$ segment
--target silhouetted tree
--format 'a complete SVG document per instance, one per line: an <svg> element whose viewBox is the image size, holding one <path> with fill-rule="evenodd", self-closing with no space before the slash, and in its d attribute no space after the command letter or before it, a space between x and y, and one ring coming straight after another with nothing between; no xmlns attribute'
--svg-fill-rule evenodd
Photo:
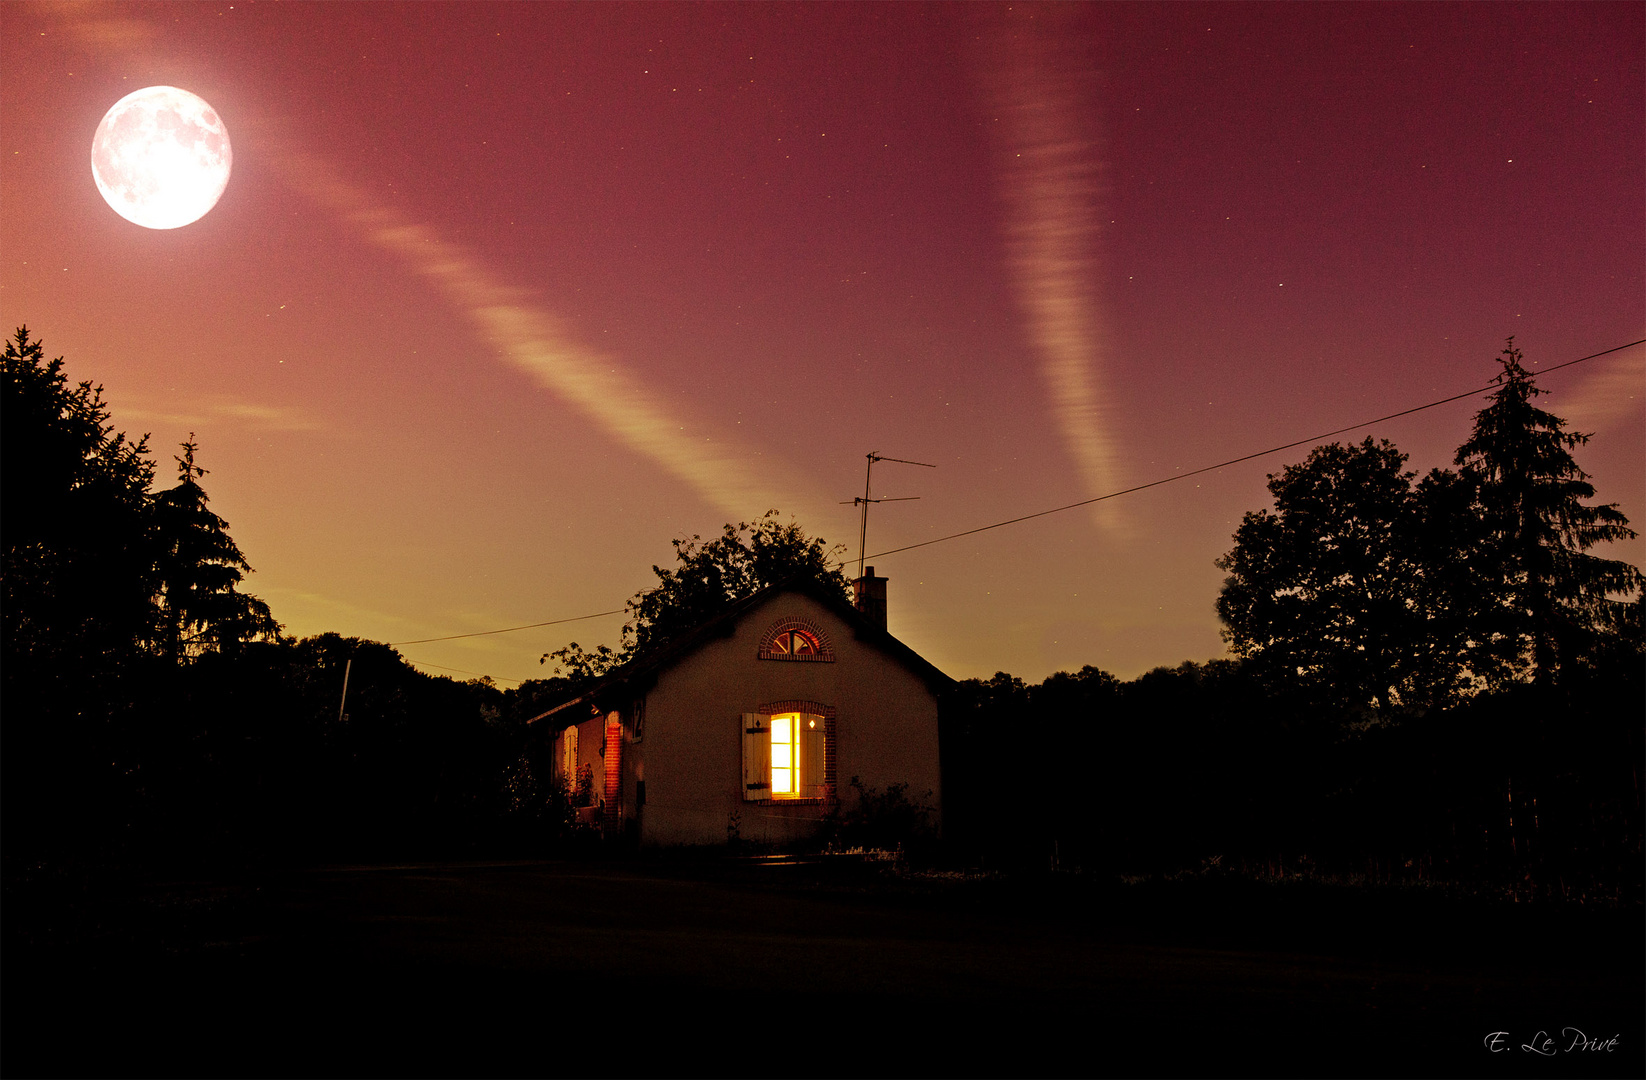
<svg viewBox="0 0 1646 1080"><path fill-rule="evenodd" d="M60 664L77 670L82 681L144 647L152 632L153 548L147 492L154 470L146 455L146 438L133 443L112 431L101 388L84 381L71 388L63 371L63 358L46 361L40 341L31 340L25 326L6 343L3 355L3 409L0 413L0 490L4 496L4 513L0 515L6 675L36 680L53 676Z"/></svg>
<svg viewBox="0 0 1646 1080"><path fill-rule="evenodd" d="M596 677L659 646L702 623L732 603L771 585L793 580L812 580L846 598L850 585L839 567L843 545L830 549L822 538L809 538L797 523L780 523L778 510L769 511L757 523L726 524L722 535L706 543L698 536L672 541L678 564L674 569L652 568L660 583L635 595L626 606L631 620L624 625L622 647L616 650L603 646L589 652L575 643L543 657L541 662L554 660L572 681Z"/></svg>
<svg viewBox="0 0 1646 1080"><path fill-rule="evenodd" d="M1283 685L1298 686L1315 699L1383 713L1397 707L1427 706L1443 698L1456 677L1450 643L1437 635L1453 625L1432 620L1434 582L1429 570L1436 554L1424 544L1426 509L1448 507L1453 480L1444 475L1430 477L1421 499L1411 482L1415 474L1402 471L1406 458L1391 443L1369 439L1356 446L1333 444L1316 448L1302 464L1290 466L1268 480L1276 509L1248 513L1235 535L1235 547L1216 563L1229 574L1216 604L1231 648Z"/></svg>
<svg viewBox="0 0 1646 1080"><path fill-rule="evenodd" d="M23 328L4 346L0 401L0 539L3 543L0 676L3 680L5 839L0 848L8 867L125 856L198 863L202 860L472 850L505 838L528 839L546 801L519 714L502 692L480 681L463 684L417 672L389 646L326 635L300 642L282 640L266 603L239 591L248 563L207 501L193 435L182 445L176 487L150 494L153 470L145 445L112 433L100 390L87 383L71 388L62 369ZM346 719L338 717L343 671L353 661Z"/></svg>
<svg viewBox="0 0 1646 1080"><path fill-rule="evenodd" d="M1615 504L1586 505L1596 492L1572 455L1590 436L1564 430L1566 421L1534 406L1533 399L1541 393L1511 338L1500 359L1502 368L1489 406L1477 414L1472 435L1458 450L1456 462L1477 485L1480 517L1487 527L1477 557L1483 611L1467 656L1478 673L1496 683L1520 677L1547 684L1564 666L1579 662L1631 633L1638 646L1638 605L1629 601L1642 591L1642 574L1634 565L1587 554L1594 545L1636 536Z"/></svg>
<svg viewBox="0 0 1646 1080"><path fill-rule="evenodd" d="M1399 453L1388 443L1316 448L1307 461L1270 479L1276 510L1247 515L1221 567L1231 572L1217 603L1231 645L1258 674L1283 715L1304 704L1427 707L1425 726L1342 731L1311 748L1300 730L1281 733L1276 754L1322 782L1315 790L1292 785L1302 811L1286 817L1315 824L1313 831L1265 826L1278 847L1300 843L1339 858L1364 857L1370 867L1414 866L1449 875L1474 875L1533 888L1581 889L1638 880L1641 837L1639 782L1642 575L1636 566L1588 554L1596 544L1635 536L1616 505L1588 505L1595 491L1571 455L1588 437L1565 431L1565 421L1534 406L1538 390L1511 338L1496 389L1456 456L1457 472L1435 470L1414 488Z"/></svg>
<svg viewBox="0 0 1646 1080"><path fill-rule="evenodd" d="M0 691L4 704L4 786L9 807L25 811L7 814L4 850L8 863L65 846L99 843L137 779L124 752L124 732L140 726L138 703L147 696L147 651L154 629L154 549L147 491L153 472L142 440L134 443L112 432L100 389L86 382L70 387L60 358L47 362L41 344L20 327L0 356L0 583Z"/></svg>
<svg viewBox="0 0 1646 1080"><path fill-rule="evenodd" d="M161 650L174 661L207 650L220 650L253 639L272 640L280 629L265 602L236 588L252 568L227 532L227 523L207 508L208 498L199 481L208 471L194 463L197 446L192 432L178 461L179 485L152 497L157 547Z"/></svg>

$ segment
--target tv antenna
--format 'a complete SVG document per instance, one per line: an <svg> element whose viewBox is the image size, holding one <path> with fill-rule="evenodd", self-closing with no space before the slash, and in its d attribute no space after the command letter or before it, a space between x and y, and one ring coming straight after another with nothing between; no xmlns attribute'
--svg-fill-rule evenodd
<svg viewBox="0 0 1646 1080"><path fill-rule="evenodd" d="M870 485L873 465L878 461L887 461L933 468L935 465L902 459L891 458L876 452L870 452L867 456L867 463L864 495L851 501L851 505L861 506L859 555L858 566L858 578L863 578L866 543L866 535L869 504L890 501L917 501L920 497L892 497L870 498ZM840 505L849 505L843 501Z"/></svg>

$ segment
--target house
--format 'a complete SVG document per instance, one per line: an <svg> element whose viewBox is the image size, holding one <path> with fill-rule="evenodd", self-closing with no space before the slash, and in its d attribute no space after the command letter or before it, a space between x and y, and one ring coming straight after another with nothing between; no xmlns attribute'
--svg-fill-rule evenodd
<svg viewBox="0 0 1646 1080"><path fill-rule="evenodd" d="M937 699L952 680L886 631L886 581L870 569L854 583L855 606L814 583L779 584L741 600L700 626L531 720L553 731L555 772L588 805L579 813L611 838L625 838L643 847L726 843L730 838L777 845L815 837L856 777L866 789L901 784L942 816Z"/></svg>

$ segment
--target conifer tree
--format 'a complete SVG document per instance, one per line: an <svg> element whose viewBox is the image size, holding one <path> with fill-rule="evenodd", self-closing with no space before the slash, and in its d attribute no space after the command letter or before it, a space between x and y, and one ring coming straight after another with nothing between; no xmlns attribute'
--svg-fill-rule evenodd
<svg viewBox="0 0 1646 1080"><path fill-rule="evenodd" d="M195 463L196 445L192 431L177 461L179 468L179 485L153 496L154 517L160 548L158 570L162 652L175 661L204 650L221 650L253 638L273 638L279 629L266 602L236 589L251 568L227 531L227 523L207 508L208 498L199 482L208 472Z"/></svg>
<svg viewBox="0 0 1646 1080"><path fill-rule="evenodd" d="M147 690L155 621L154 550L148 489L154 472L144 444L114 432L100 386L69 382L62 357L48 361L41 342L20 327L0 351L0 694L4 717L0 780L9 807L21 809L5 816L3 854L9 865L25 865L102 834L105 823L119 818L131 777L124 733Z"/></svg>
<svg viewBox="0 0 1646 1080"><path fill-rule="evenodd" d="M1587 505L1596 492L1572 455L1590 436L1565 430L1565 420L1536 407L1533 400L1541 393L1511 337L1499 361L1503 367L1489 405L1476 416L1472 435L1457 451L1456 462L1478 487L1479 512L1486 528L1474 586L1482 591L1480 614L1467 659L1474 672L1494 685L1511 680L1554 681L1563 667L1581 664L1628 633L1643 577L1635 566L1587 553L1596 545L1636 536L1615 504Z"/></svg>
<svg viewBox="0 0 1646 1080"><path fill-rule="evenodd" d="M113 431L101 388L85 382L70 386L61 357L47 361L41 342L22 327L6 343L0 359L0 487L5 499L0 528L4 668L8 687L18 678L43 686L58 676L84 683L146 649L152 631L153 555L149 525L148 489L154 473L144 439L133 442Z"/></svg>

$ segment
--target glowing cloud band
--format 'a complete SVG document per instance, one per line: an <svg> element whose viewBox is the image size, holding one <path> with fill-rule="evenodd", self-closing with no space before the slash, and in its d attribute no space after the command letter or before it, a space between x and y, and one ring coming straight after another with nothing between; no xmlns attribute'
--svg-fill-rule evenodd
<svg viewBox="0 0 1646 1080"><path fill-rule="evenodd" d="M483 335L519 370L584 413L619 442L652 461L733 520L746 519L778 506L823 521L828 501L778 492L758 482L747 464L748 453L732 447L713 449L707 436L694 434L638 381L620 371L612 359L570 341L551 316L528 303L523 292L500 284L470 253L442 239L428 226L407 222L343 179L327 162L302 151L278 121L243 102L247 134L258 135L268 157L295 187L361 228L366 240L400 257L417 272L431 279L473 320ZM108 53L145 58L160 33L142 20L106 17L102 5L70 5L50 10L53 21L86 43Z"/></svg>
<svg viewBox="0 0 1646 1080"><path fill-rule="evenodd" d="M467 251L443 239L429 226L404 221L393 211L373 203L366 194L340 178L324 161L289 149L280 155L290 179L310 196L361 228L366 240L399 257L415 271L433 281L517 369L576 408L628 448L649 459L732 519L744 519L775 507L806 509L757 481L739 449L715 449L703 435L693 434L640 383L619 369L611 359L570 341L552 316L526 303L523 292L498 282Z"/></svg>
<svg viewBox="0 0 1646 1080"><path fill-rule="evenodd" d="M1050 396L1053 418L1088 495L1095 496L1122 486L1109 421L1109 409L1100 389L1104 366L1104 340L1099 289L1099 166L1090 121L1082 122L1081 108L1091 103L1087 62L1069 49L1057 23L1070 15L1056 8L1037 6L983 37L991 49L981 66L996 137L1008 264L1016 301L1023 312ZM1092 508L1097 523L1113 528L1119 526L1118 511L1107 503Z"/></svg>

